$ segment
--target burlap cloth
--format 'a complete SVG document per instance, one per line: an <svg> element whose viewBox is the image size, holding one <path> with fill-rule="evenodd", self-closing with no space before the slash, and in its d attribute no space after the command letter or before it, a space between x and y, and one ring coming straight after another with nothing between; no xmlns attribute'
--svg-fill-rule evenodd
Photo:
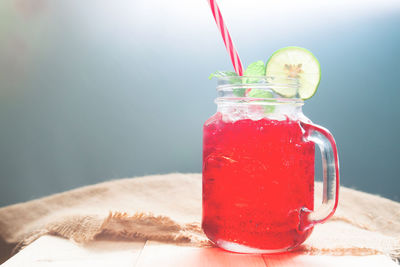
<svg viewBox="0 0 400 267"><path fill-rule="evenodd" d="M42 235L56 235L82 243L98 239L153 240L196 246L211 246L200 229L201 213L201 174L174 174L149 176L137 178L116 180L85 187L27 202L0 208L0 240L1 262ZM377 196L342 187L341 186L339 206L334 217L325 224L316 226L311 236L298 250L311 254L356 255L387 254L399 262L400 256L400 203ZM316 183L316 196L321 196L321 183ZM320 204L320 197L315 201Z"/></svg>

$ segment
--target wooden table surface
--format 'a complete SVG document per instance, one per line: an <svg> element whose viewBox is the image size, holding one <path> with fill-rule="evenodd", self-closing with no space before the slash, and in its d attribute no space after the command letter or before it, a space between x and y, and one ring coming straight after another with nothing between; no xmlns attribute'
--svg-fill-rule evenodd
<svg viewBox="0 0 400 267"><path fill-rule="evenodd" d="M140 267L149 266L177 267L220 266L244 266L248 267L267 266L285 267L289 266L326 267L336 266L345 267L369 267L400 267L384 255L364 256L313 256L290 253L271 255L250 255L225 252L217 248L201 248L178 246L149 241L143 242L123 242L97 241L84 245L78 245L68 240L52 236L43 236L1 265L2 267L29 266L71 266L75 267L84 266Z"/></svg>

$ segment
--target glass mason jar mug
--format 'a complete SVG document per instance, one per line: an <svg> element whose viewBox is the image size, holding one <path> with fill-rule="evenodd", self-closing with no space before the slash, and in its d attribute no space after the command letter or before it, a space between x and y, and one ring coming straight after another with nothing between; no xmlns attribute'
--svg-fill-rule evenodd
<svg viewBox="0 0 400 267"><path fill-rule="evenodd" d="M218 246L226 250L244 253L270 253L286 251L298 246L310 235L315 224L324 222L334 214L338 202L339 180L339 168L337 150L333 136L325 129L312 123L302 112L303 100L295 97L286 98L274 92L284 89L295 91L299 85L296 79L281 79L270 77L220 77L218 82L217 112L205 122L203 132L203 210L202 227L207 237ZM323 167L323 201L320 207L314 211L314 147L316 143L321 152Z"/></svg>

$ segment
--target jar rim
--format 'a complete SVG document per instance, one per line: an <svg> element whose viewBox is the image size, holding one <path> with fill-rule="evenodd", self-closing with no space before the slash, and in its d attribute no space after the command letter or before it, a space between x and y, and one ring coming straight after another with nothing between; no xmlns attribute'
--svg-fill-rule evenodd
<svg viewBox="0 0 400 267"><path fill-rule="evenodd" d="M299 85L299 78L295 77L290 77L286 75L281 75L277 74L279 75L269 76L220 76L216 77L217 79L217 88L221 86L247 84L245 85L252 84L267 84L265 85L272 84L284 84L290 86L294 86L298 87Z"/></svg>
<svg viewBox="0 0 400 267"><path fill-rule="evenodd" d="M242 97L218 97L213 101L217 104L220 105L260 105L267 106L288 105L303 106L305 101L299 98L264 98Z"/></svg>
<svg viewBox="0 0 400 267"><path fill-rule="evenodd" d="M298 92L300 85L299 79L294 77L289 77L286 75L277 75L275 76L223 76L217 77L217 85L216 89L219 95L218 102L222 99L226 101L235 101L247 100L244 102L259 100L271 100L283 104L301 104L305 102L299 97ZM273 92L273 97L267 98L250 97L246 95L240 96L234 94L235 90L250 90L255 89L269 91ZM292 93L286 95L281 93L290 91Z"/></svg>

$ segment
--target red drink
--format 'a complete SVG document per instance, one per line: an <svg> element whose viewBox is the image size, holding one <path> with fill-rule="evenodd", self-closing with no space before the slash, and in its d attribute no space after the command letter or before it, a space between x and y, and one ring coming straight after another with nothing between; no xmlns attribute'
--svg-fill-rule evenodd
<svg viewBox="0 0 400 267"><path fill-rule="evenodd" d="M204 124L203 155L203 220L202 225L207 237L221 247L235 251L233 244L248 247L248 252L273 251L285 250L299 245L308 237L312 230L299 231L299 223L300 211L303 207L313 211L314 177L314 143L304 140L304 133L298 120L278 120L263 118L259 120L241 119L234 122L223 122L221 113L217 113ZM243 252L243 247L236 250ZM258 249L253 251L249 248Z"/></svg>

